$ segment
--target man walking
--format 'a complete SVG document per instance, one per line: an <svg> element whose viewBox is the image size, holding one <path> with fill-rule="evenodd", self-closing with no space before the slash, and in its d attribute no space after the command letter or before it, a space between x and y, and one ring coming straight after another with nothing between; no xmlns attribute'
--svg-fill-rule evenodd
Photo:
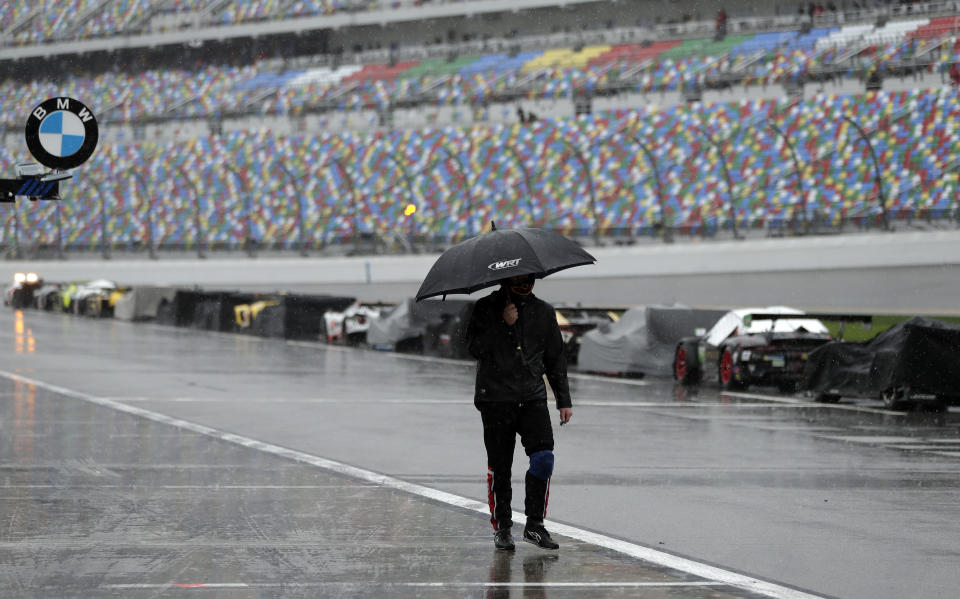
<svg viewBox="0 0 960 599"><path fill-rule="evenodd" d="M548 502L550 482L554 466L554 442L543 375L546 375L556 399L561 426L572 418L572 405L568 385L564 347L554 308L532 294L535 279L531 274L502 280L500 288L476 302L467 331L470 354L478 360L474 402L481 414L488 467L488 497L496 549L513 550L511 470L517 434L530 461L525 480L525 526L522 539L545 549L559 549L543 525Z"/></svg>

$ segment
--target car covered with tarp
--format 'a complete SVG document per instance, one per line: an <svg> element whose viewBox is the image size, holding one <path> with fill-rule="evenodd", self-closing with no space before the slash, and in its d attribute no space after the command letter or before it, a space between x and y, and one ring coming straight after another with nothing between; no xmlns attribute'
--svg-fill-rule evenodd
<svg viewBox="0 0 960 599"><path fill-rule="evenodd" d="M465 332L475 300L469 299L426 300L417 302L413 297L400 302L394 307L382 313L379 318L372 319L367 334L367 344L374 349L426 354L460 358L467 357Z"/></svg>
<svg viewBox="0 0 960 599"><path fill-rule="evenodd" d="M710 327L725 313L721 310L693 308L681 305L652 305L631 308L622 313L616 321L601 324L595 328L584 333L580 341L578 367L580 371L611 375L637 377L649 375L669 376L672 371L675 346L681 338L691 336Z"/></svg>
<svg viewBox="0 0 960 599"><path fill-rule="evenodd" d="M141 285L130 289L121 297L117 300L114 306L114 319L130 321L143 321L156 319L161 302L169 302L173 300L176 292L175 288L168 286L161 286Z"/></svg>
<svg viewBox="0 0 960 599"><path fill-rule="evenodd" d="M823 345L809 354L804 370L803 387L822 401L837 401L843 396L880 398L888 408L897 409L920 402L927 402L938 406L960 402L960 326L925 317L913 317L882 332L872 339L864 342L834 341Z"/></svg>
<svg viewBox="0 0 960 599"><path fill-rule="evenodd" d="M564 345L567 363L572 365L577 364L579 358L580 346L583 335L601 325L608 325L618 320L623 309L619 308L591 307L558 305L554 308Z"/></svg>

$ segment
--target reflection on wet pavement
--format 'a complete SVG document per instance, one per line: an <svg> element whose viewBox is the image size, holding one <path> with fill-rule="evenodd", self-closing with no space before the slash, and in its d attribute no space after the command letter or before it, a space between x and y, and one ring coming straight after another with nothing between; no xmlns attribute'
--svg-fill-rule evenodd
<svg viewBox="0 0 960 599"><path fill-rule="evenodd" d="M0 509L5 516L0 541L0 597L99 596L145 597L176 588L206 589L228 597L267 597L476 596L478 590L494 597L573 597L590 591L605 596L631 596L637 585L649 585L649 597L672 597L672 584L684 589L683 597L729 597L722 583L686 580L568 538L560 556L522 547L515 553L495 552L485 517L184 430L46 391L20 381L0 380L0 420L4 433L0 442Z"/></svg>
<svg viewBox="0 0 960 599"><path fill-rule="evenodd" d="M475 596L502 591L512 596L760 597L710 576L637 558L648 547L739 572L843 598L953 597L960 581L954 558L960 551L960 459L960 413L902 415L885 411L877 402L855 401L828 406L757 389L745 394L720 393L709 385L689 390L657 378L634 381L575 375L570 382L577 409L572 425L555 429L557 460L549 518L563 547L556 561L540 560L536 549L521 543L512 558L498 564L486 516L376 482L377 474L478 502L485 497L479 420L471 403L473 365L415 357L45 314L3 312L0 321L0 450L0 596L156 596L178 585L202 584L208 593L226 597L319 596ZM371 477L351 477L266 449L279 447L363 468ZM590 541L590 530L624 543ZM168 421L137 417L136 410L168 416ZM498 570L510 572L510 581L491 580Z"/></svg>

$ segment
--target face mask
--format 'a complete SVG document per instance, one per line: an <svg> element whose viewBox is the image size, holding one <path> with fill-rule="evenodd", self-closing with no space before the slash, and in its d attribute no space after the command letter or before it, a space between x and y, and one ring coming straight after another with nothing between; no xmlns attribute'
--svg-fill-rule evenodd
<svg viewBox="0 0 960 599"><path fill-rule="evenodd" d="M511 293L515 294L519 296L527 296L531 294L534 285L533 282L518 283L520 284L511 285L509 288Z"/></svg>

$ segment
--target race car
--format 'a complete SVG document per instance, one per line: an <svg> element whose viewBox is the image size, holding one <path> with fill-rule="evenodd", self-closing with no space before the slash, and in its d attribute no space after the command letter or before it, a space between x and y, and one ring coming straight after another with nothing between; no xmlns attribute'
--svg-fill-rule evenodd
<svg viewBox="0 0 960 599"><path fill-rule="evenodd" d="M62 311L61 302L61 283L47 282L34 292L34 307L39 310L48 311Z"/></svg>
<svg viewBox="0 0 960 599"><path fill-rule="evenodd" d="M15 274L13 283L4 290L4 304L10 306L15 309L20 309L32 306L34 301L34 294L43 284L42 279L35 273L25 273L19 272Z"/></svg>
<svg viewBox="0 0 960 599"><path fill-rule="evenodd" d="M77 284L68 288L66 298L61 292L64 310L76 314L97 317L112 316L112 309L116 302L123 294L124 290L117 286L115 282L104 279L91 281Z"/></svg>
<svg viewBox="0 0 960 599"><path fill-rule="evenodd" d="M365 343L371 320L379 318L384 310L393 306L395 304L376 302L357 302L342 311L327 310L323 315L325 330L325 342L333 344L343 344L357 346Z"/></svg>
<svg viewBox="0 0 960 599"><path fill-rule="evenodd" d="M796 391L803 378L804 366L809 353L833 339L821 320L870 323L872 319L869 315L809 314L783 305L764 308L751 308L732 310L719 319L710 330L699 336L682 338L675 348L673 375L676 381L684 385L698 383L706 376L714 376L724 390L745 389L751 385L772 385L785 392Z"/></svg>
<svg viewBox="0 0 960 599"><path fill-rule="evenodd" d="M266 308L280 304L279 300L273 299L269 299L243 304L234 305L234 322L236 330L249 332L253 322L262 311Z"/></svg>

